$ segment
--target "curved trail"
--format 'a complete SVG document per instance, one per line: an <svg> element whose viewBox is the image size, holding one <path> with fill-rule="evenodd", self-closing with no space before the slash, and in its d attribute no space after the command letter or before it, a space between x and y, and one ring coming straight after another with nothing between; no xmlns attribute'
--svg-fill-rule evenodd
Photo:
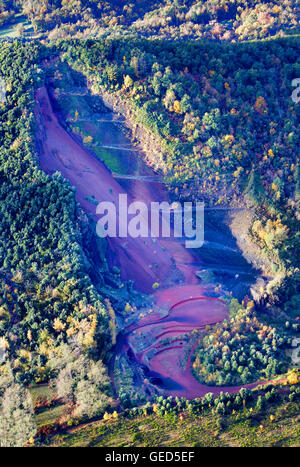
<svg viewBox="0 0 300 467"><path fill-rule="evenodd" d="M141 318L134 325L128 326L120 352L126 352L129 347L133 352L136 361L146 366L152 375L159 379L165 393L192 398L201 396L208 392L237 391L239 387L230 388L224 387L213 388L200 384L192 377L190 356L184 368L181 363L187 350L187 343L181 336L195 329L202 329L207 325L222 321L229 315L224 302L212 296L215 284L200 283L195 273L199 268L199 258L174 238L160 238L154 242L150 239L126 237L128 238L109 238L109 264L119 266L123 280L133 280L137 289L152 295L156 303L156 310L164 310L164 316L158 311ZM47 90L43 87L36 92L37 146L41 168L50 174L58 170L76 189L76 197L85 211L91 213L97 221L96 206L87 199L93 197L98 201L113 201L117 208L119 194L128 193L128 201L141 200L149 205L153 201L168 200L168 195L163 185L159 182L148 183L142 179L130 180L130 187L126 191L118 182L108 168L66 131L60 124L52 109ZM152 285L157 281L160 285L159 290L153 293ZM172 338L172 342L163 342L167 337ZM148 225L148 218L144 222Z"/></svg>

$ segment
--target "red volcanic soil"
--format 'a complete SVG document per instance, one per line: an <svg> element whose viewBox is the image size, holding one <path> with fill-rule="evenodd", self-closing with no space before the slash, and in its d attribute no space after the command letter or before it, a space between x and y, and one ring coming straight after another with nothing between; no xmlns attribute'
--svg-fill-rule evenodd
<svg viewBox="0 0 300 467"><path fill-rule="evenodd" d="M60 124L52 109L47 90L43 87L36 92L36 119L38 123L37 138L37 146L41 168L48 173L59 171L76 189L76 198L86 211L93 214L96 220L100 219L96 215L96 206L85 198L93 197L98 201L112 201L116 206L118 215L119 194L125 194L124 188L115 180L107 167L69 134ZM185 275L187 269L191 275L188 265L196 261L180 242L167 239L159 239L155 244L152 239L138 238L108 238L110 249L110 263L119 266L123 280L133 280L139 290L146 292L152 291L152 286L156 281L160 284L167 283L169 278L174 271L173 263L175 259L177 268ZM152 194L149 187L145 182L138 181L132 184L128 196L128 203L138 199L149 205L160 193L164 200L166 196L160 183L151 183ZM148 219L144 219L146 223L148 228Z"/></svg>
<svg viewBox="0 0 300 467"><path fill-rule="evenodd" d="M228 314L225 302L209 297L214 284L201 285L195 273L199 266L199 260L177 240L159 238L155 243L150 239L126 237L128 238L109 238L110 253L109 260L111 265L117 265L120 269L123 280L134 280L136 289L149 293L153 293L152 286L154 282L160 283L160 289L153 294L158 309L168 311L163 318L160 313L153 313L140 320L133 326L128 327L127 342L124 342L123 351L130 345L137 360L169 382L166 386L165 393L193 398L201 396L207 392L236 391L240 388L213 388L199 384L191 375L189 357L184 369L182 363L186 350L186 342L179 337L184 334L224 320ZM113 201L118 209L118 196L126 192L114 178L106 166L75 139L62 127L52 109L47 90L43 87L36 92L36 117L38 124L36 139L41 168L50 174L58 170L76 189L76 197L81 206L98 220L96 214L96 206L85 198L93 197L98 201ZM151 201L168 199L162 185L138 181L131 185L128 195L128 203L137 198L150 206ZM169 337L177 339L170 344L161 342ZM180 277L182 284L175 284ZM148 224L149 219L143 219Z"/></svg>
<svg viewBox="0 0 300 467"><path fill-rule="evenodd" d="M96 205L85 199L93 197L98 201L112 201L118 208L119 194L125 194L125 192L112 175L106 166L84 148L61 126L52 110L46 88L40 88L36 94L36 116L38 124L37 139L39 158L41 168L50 174L58 170L76 189L76 198L86 211L92 213L97 221ZM128 238L109 238L111 263L119 266L124 280L134 280L139 289L146 292L151 291L154 282L161 282L167 277L172 267L170 252L160 251L159 257L159 268L155 268L152 264L158 260L152 251L157 249L154 244L145 245L144 239L127 237Z"/></svg>
<svg viewBox="0 0 300 467"><path fill-rule="evenodd" d="M204 385L195 380L191 372L191 361L190 356L193 350L189 351L187 362L183 365L183 357L188 353L187 342L183 337L194 329L204 329L206 325L212 325L222 321L228 316L227 307L222 300L205 296L192 295L196 292L201 294L201 287L185 285L156 292L157 305L169 308L169 314L161 319L153 314L140 320L136 326L132 326L132 330L127 339L130 346L135 352L136 359L162 380L166 388L165 392L169 395L190 398L203 397L208 391L217 394L224 392L237 392L241 386L227 387L228 386L216 387ZM256 384L243 385L250 388ZM209 291L202 288L203 293ZM170 342L165 339L172 338Z"/></svg>

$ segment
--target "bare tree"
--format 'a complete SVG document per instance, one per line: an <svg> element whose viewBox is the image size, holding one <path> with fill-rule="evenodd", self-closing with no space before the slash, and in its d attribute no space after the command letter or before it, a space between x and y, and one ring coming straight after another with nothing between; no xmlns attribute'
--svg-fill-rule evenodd
<svg viewBox="0 0 300 467"><path fill-rule="evenodd" d="M53 369L59 370L57 376L52 383L57 395L66 401L74 405L73 415L80 418L84 416L89 418L97 415L104 411L111 402L111 398L106 394L109 387L109 380L106 369L101 360L96 362L83 353L77 348L72 348L66 344L60 345L59 354L55 353L50 359L49 362Z"/></svg>
<svg viewBox="0 0 300 467"><path fill-rule="evenodd" d="M0 378L0 447L23 447L29 439L34 436L37 430L34 418L34 413L31 395L28 390L16 382L10 367L8 363L3 367L4 373Z"/></svg>
<svg viewBox="0 0 300 467"><path fill-rule="evenodd" d="M16 25L15 28L16 34L21 37L22 36L24 35L25 29L23 24L21 23L20 23Z"/></svg>

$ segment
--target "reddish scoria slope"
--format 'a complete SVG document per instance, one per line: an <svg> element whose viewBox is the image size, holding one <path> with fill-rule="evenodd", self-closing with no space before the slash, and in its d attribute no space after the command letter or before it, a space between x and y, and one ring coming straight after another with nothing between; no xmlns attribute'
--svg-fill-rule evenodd
<svg viewBox="0 0 300 467"><path fill-rule="evenodd" d="M190 398L200 396L213 389L200 384L191 375L189 358L185 368L182 368L185 346L179 336L194 329L199 329L208 324L222 321L228 314L226 306L222 301L208 298L212 285L201 286L195 274L200 261L176 239L158 239L156 243L140 238L133 239L129 237L125 239L117 238L109 239L111 263L119 266L123 280L133 280L137 289L149 293L154 282L159 282L162 289L154 294L158 307L169 310L168 316L163 319L154 313L139 321L133 328L129 328L128 343L132 342L132 348L137 347L135 342L138 337L141 350L136 353L136 359L171 382L173 387L165 392ZM58 170L76 189L76 198L84 209L96 217L96 206L85 199L93 197L98 201L112 201L118 207L118 195L126 193L106 167L62 127L52 109L47 90L43 87L36 92L36 117L38 124L36 139L41 168L50 174ZM139 199L149 205L151 201L159 199L158 194L162 196L161 201L168 198L162 186L158 183L153 194L154 184L148 185L140 181L131 185L128 201ZM172 345L166 345L160 341L168 336L176 339ZM182 277L182 284L176 286L171 277ZM215 388L214 392L225 390L235 391L240 388ZM145 331L152 338L143 344L143 335ZM181 273L176 275L176 270Z"/></svg>
<svg viewBox="0 0 300 467"><path fill-rule="evenodd" d="M110 171L95 157L69 134L65 130L60 124L52 110L47 90L43 87L36 92L36 118L38 123L37 140L40 164L41 168L50 174L57 170L76 187L76 198L85 210L91 213L96 217L96 205L86 200L92 196L98 201L112 201L118 207L119 194L126 194L121 186L113 177ZM173 258L178 268L185 272L189 263L195 262L195 258L178 242L162 239L155 243L144 239L128 237L109 239L112 261L120 267L122 278L126 280L130 279L135 281L137 288L146 292L150 292L154 282L165 283L174 271ZM140 194L140 200L149 205L153 199L145 184L138 182L136 191ZM128 202L132 202L132 197L128 196ZM157 191L161 187L156 187ZM135 198L138 193L134 193Z"/></svg>

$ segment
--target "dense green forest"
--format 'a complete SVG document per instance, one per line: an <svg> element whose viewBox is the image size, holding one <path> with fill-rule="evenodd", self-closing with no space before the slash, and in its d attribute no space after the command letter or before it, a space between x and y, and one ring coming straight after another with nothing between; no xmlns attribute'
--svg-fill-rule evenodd
<svg viewBox="0 0 300 467"><path fill-rule="evenodd" d="M0 247L1 293L0 323L2 346L6 347L13 359L18 381L23 382L48 380L46 364L51 349L72 337L83 347L101 355L110 345L109 319L101 296L91 282L85 268L82 237L73 189L58 173L51 178L39 169L35 154L33 137L34 127L34 88L43 82L43 72L39 64L42 59L43 51L41 46L37 44L25 47L18 43L1 47L1 74L6 84L6 97L0 108L1 128L1 163L0 168L1 186L0 190L1 208L1 242Z"/></svg>
<svg viewBox="0 0 300 467"><path fill-rule="evenodd" d="M230 41L235 40L252 40L299 32L299 27L297 18L298 8L296 0L287 0L283 2L254 0L220 0L199 1L195 0L157 1L148 2L141 0L134 0L130 2L114 0L110 1L88 0L1 0L0 5L0 22L4 24L16 21L15 13L23 13L31 22L36 32L49 32L48 38L55 39L73 36L78 37L98 36L102 34L125 34L133 32L140 35L171 39L206 39ZM18 32L21 36L25 32L19 25Z"/></svg>
<svg viewBox="0 0 300 467"><path fill-rule="evenodd" d="M239 310L234 317L218 326L200 340L199 346L195 353L195 360L193 364L193 370L195 375L199 380L211 385L233 385L241 383L246 384L250 382L256 381L261 377L269 378L277 374L283 373L282 357L279 350L285 345L286 339L272 327L264 325L258 320L256 316L251 316L245 311Z"/></svg>

